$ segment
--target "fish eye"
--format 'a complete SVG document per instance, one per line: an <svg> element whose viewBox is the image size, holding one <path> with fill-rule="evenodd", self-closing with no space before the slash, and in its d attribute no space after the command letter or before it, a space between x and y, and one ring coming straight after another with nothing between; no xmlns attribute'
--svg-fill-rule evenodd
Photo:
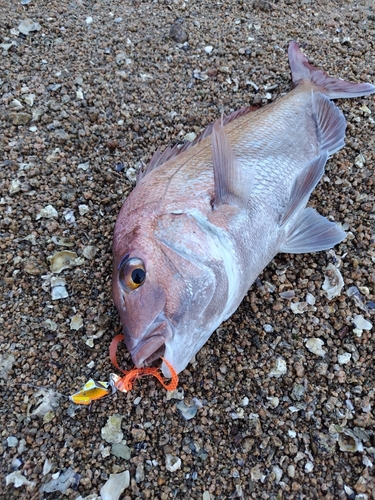
<svg viewBox="0 0 375 500"><path fill-rule="evenodd" d="M119 268L119 280L121 285L124 289L129 291L134 290L142 285L146 277L146 273L143 261L138 258L131 258L121 262Z"/></svg>

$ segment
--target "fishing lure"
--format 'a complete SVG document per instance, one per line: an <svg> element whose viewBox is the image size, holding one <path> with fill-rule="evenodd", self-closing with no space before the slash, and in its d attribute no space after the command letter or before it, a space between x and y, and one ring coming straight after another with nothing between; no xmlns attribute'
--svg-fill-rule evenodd
<svg viewBox="0 0 375 500"><path fill-rule="evenodd" d="M97 382L92 379L90 379L80 390L69 397L70 400L76 404L85 405L89 405L95 400L100 399L110 394L111 390L111 384L107 382L99 381Z"/></svg>
<svg viewBox="0 0 375 500"><path fill-rule="evenodd" d="M125 376L121 378L118 375L112 374L112 380L115 388L122 392L126 392L132 389L134 381L139 378L150 375L155 377L167 391L172 391L176 389L178 385L178 376L172 365L163 358L161 358L167 366L171 375L171 381L168 383L165 382L159 368L155 367L151 367L135 368L129 371L122 370L118 364L116 354L118 345L124 338L122 333L114 337L110 345L110 358L112 363L118 370L122 372Z"/></svg>

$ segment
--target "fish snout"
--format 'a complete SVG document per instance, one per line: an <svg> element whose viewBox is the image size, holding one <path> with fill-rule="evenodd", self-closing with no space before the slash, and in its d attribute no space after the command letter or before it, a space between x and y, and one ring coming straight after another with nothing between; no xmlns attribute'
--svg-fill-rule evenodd
<svg viewBox="0 0 375 500"><path fill-rule="evenodd" d="M151 365L155 361L165 354L165 345L173 336L172 328L169 322L165 317L160 321L160 316L164 316L163 312L154 322L147 331L140 339L135 339L129 336L124 333L126 344L130 352L133 361L136 367L138 368Z"/></svg>

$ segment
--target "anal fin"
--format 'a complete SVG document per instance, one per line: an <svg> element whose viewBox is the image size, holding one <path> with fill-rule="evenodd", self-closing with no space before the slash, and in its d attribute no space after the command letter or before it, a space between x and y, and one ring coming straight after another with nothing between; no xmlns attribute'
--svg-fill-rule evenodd
<svg viewBox="0 0 375 500"><path fill-rule="evenodd" d="M246 206L254 183L255 175L255 168L244 169L237 161L228 138L224 130L222 119L215 121L212 132L212 142L213 162L215 193L214 208L218 208L221 204L231 204L238 205L242 207Z"/></svg>
<svg viewBox="0 0 375 500"><path fill-rule="evenodd" d="M287 234L285 241L280 251L287 253L305 253L326 250L331 248L346 238L346 233L335 223L329 221L324 217L319 214L312 208L306 208L300 214L296 222L290 229Z"/></svg>

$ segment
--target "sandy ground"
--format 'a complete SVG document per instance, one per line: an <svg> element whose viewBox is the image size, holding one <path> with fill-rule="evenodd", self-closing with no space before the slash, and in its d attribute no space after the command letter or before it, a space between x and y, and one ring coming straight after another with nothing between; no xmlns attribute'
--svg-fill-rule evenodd
<svg viewBox="0 0 375 500"><path fill-rule="evenodd" d="M250 103L264 105L292 89L286 51L289 40L297 40L312 62L337 77L375 83L375 15L372 2L278 1L135 1L33 0L23 7L19 0L0 2L1 169L0 173L1 275L0 361L1 499L98 498L110 474L130 472L130 483L120 498L165 499L375 499L374 366L375 329L357 328L352 319L358 314L374 324L375 250L374 97L339 101L348 123L346 146L328 162L326 175L313 194L310 204L342 224L350 236L332 251L300 256L278 255L253 285L236 314L215 333L181 376L178 396L197 415L186 421L166 391L152 379L140 379L133 391L99 400L90 409L75 405L66 398L91 378L107 381L114 370L108 355L110 340L121 331L118 316L111 299L112 233L117 214L132 186L133 168L148 161L157 147L183 140L186 134L198 131L221 115ZM322 289L328 265L339 267L345 284L339 295L329 300ZM70 259L72 266L52 276L48 257L64 249L78 254ZM52 301L51 279L64 278L68 297ZM307 349L306 339L323 340L324 357ZM101 431L112 415L119 415L115 434ZM27 17L37 24L29 34L19 33L18 27ZM119 351L122 367L132 366L125 347ZM166 469L166 455L174 455L177 471ZM303 314L294 314L291 303L301 304ZM280 378L270 376L278 365ZM290 290L292 299L281 298Z"/></svg>

